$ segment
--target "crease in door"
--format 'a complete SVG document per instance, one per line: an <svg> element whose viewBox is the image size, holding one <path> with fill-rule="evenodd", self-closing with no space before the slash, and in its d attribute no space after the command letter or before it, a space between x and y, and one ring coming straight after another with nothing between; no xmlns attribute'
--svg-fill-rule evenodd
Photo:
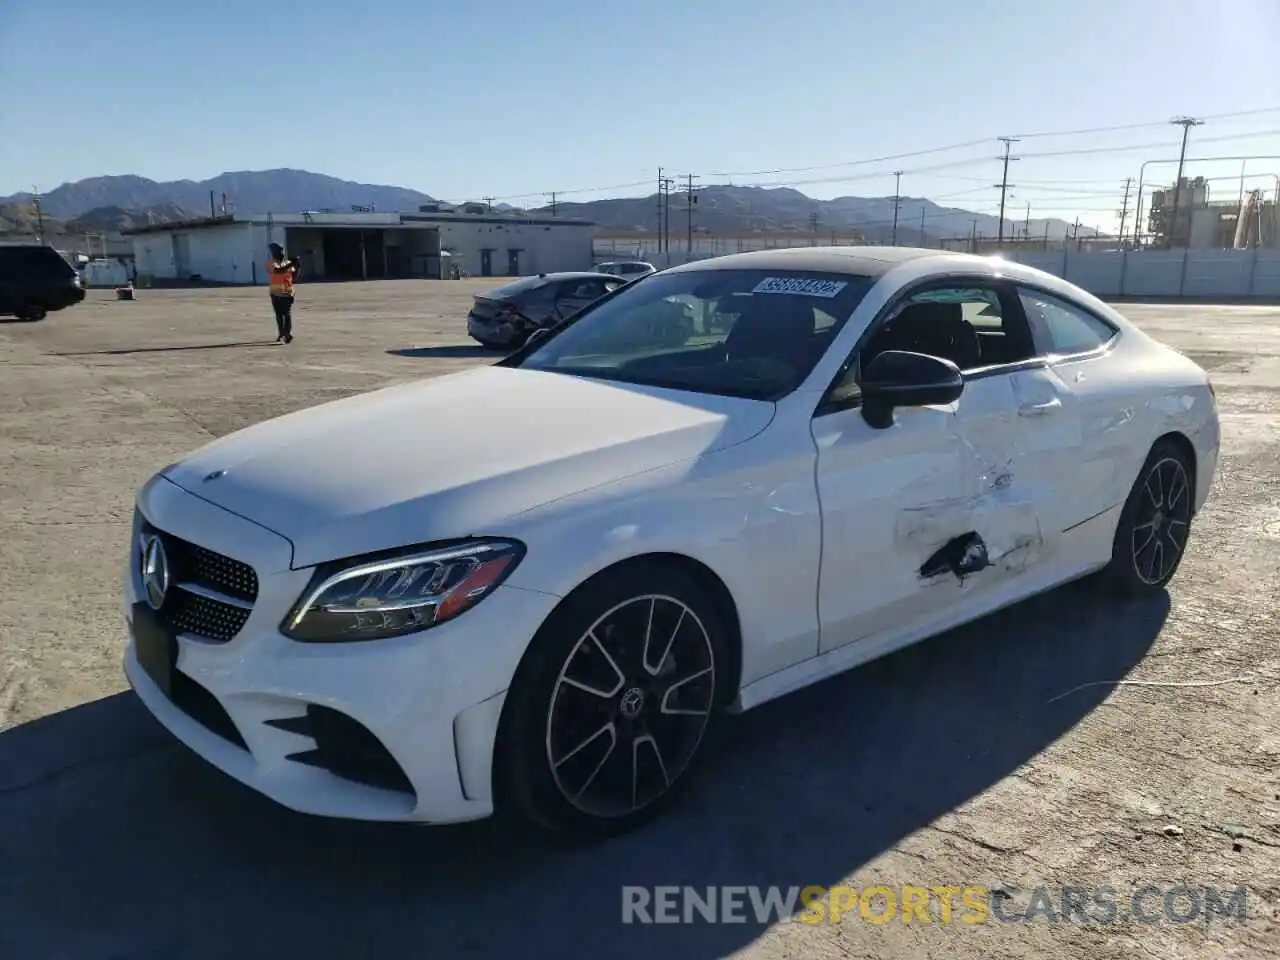
<svg viewBox="0 0 1280 960"><path fill-rule="evenodd" d="M920 551L922 562L918 575L927 582L944 582L952 575L962 582L969 576L992 568L1014 574L1030 566L1042 552L1044 539L1035 505L1015 489L1013 468L1017 453L1016 445L1008 457L988 457L957 429L956 437L969 453L970 466L968 488L963 494L902 510L895 523L895 542Z"/></svg>

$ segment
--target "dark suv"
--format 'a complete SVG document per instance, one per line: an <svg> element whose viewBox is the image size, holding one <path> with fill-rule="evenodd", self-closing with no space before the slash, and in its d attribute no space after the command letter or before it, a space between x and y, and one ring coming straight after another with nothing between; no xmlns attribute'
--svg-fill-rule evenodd
<svg viewBox="0 0 1280 960"><path fill-rule="evenodd" d="M60 310L81 302L86 295L79 274L58 252L49 246L34 244L0 245L0 316L12 315L23 321L36 321L44 318L48 312Z"/></svg>

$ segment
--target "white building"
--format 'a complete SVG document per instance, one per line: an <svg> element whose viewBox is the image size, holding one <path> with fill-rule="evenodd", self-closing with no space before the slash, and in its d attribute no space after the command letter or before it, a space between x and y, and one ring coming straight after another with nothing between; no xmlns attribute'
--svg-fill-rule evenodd
<svg viewBox="0 0 1280 960"><path fill-rule="evenodd" d="M474 276L517 276L568 270L591 269L594 223L583 220L535 215L487 212L482 205L469 205L460 211L425 207L418 213L346 213L312 212L292 214L231 215L145 227L130 231L138 277L155 280L204 281L235 284L264 284L269 242L278 242L301 261L304 280L351 280L413 277L436 278L448 276L451 264Z"/></svg>

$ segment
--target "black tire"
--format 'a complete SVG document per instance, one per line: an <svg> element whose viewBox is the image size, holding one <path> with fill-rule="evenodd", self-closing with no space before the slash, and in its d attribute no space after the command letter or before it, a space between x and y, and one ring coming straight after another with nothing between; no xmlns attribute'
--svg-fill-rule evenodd
<svg viewBox="0 0 1280 960"><path fill-rule="evenodd" d="M557 832L606 837L630 830L667 808L689 782L719 712L728 665L727 633L714 603L692 579L671 566L641 561L600 574L563 601L540 629L520 665L505 704L494 764L499 807ZM646 652L646 636L669 639L655 666L656 646Z"/></svg>
<svg viewBox="0 0 1280 960"><path fill-rule="evenodd" d="M1162 591L1175 574L1184 556L1193 517L1195 467L1179 444L1161 439L1151 450L1122 509L1113 544L1112 560L1102 573L1109 587L1121 596L1141 596Z"/></svg>
<svg viewBox="0 0 1280 960"><path fill-rule="evenodd" d="M36 322L44 319L47 315L46 308L36 306L34 307L25 307L16 313L17 319L23 322Z"/></svg>

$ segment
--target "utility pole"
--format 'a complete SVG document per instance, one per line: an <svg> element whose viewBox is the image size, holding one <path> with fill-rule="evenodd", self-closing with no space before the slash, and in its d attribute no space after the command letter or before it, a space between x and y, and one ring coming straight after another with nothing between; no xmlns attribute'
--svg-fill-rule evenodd
<svg viewBox="0 0 1280 960"><path fill-rule="evenodd" d="M687 233L686 260L692 260L693 218L693 208L697 201L694 191L694 182L695 176L687 173L686 178Z"/></svg>
<svg viewBox="0 0 1280 960"><path fill-rule="evenodd" d="M482 198L486 205L486 212L492 212L492 203L494 199L492 196L486 196Z"/></svg>
<svg viewBox="0 0 1280 960"><path fill-rule="evenodd" d="M663 252L669 255L669 245L671 218L670 204L671 188L675 182L672 178L664 178L662 182L664 227L663 232Z"/></svg>
<svg viewBox="0 0 1280 960"><path fill-rule="evenodd" d="M998 244L1002 244L1004 237L1004 224L1006 197L1007 191L1010 185L1008 181L1008 170L1010 161L1018 159L1010 156L1011 147L1013 143L1018 142L1018 138L1000 137L1000 141L1004 143L1005 147L1003 158L1003 170L1002 181L999 185L1001 192L998 235Z"/></svg>
<svg viewBox="0 0 1280 960"><path fill-rule="evenodd" d="M1119 235L1118 239L1121 247L1123 247L1124 235L1124 231L1127 218L1127 210L1132 182L1132 178L1126 178L1124 197L1122 207L1120 214Z"/></svg>
<svg viewBox="0 0 1280 960"><path fill-rule="evenodd" d="M1202 125L1204 121L1185 116L1171 120L1172 124L1182 126L1183 130L1177 172L1174 187L1174 198L1172 216L1166 236L1165 248L1170 250L1177 227L1184 165L1190 127Z"/></svg>
<svg viewBox="0 0 1280 960"><path fill-rule="evenodd" d="M897 231L901 196L900 195L900 181L903 171L894 171L895 183L894 208L892 234L892 245L897 246Z"/></svg>
<svg viewBox="0 0 1280 960"><path fill-rule="evenodd" d="M33 187L33 201L37 217L38 229L38 237L41 245L45 244L45 239L43 225L43 219L41 205L41 200L38 187Z"/></svg>
<svg viewBox="0 0 1280 960"><path fill-rule="evenodd" d="M557 198L558 192L554 191L544 194L550 197L550 209L552 218L557 216Z"/></svg>
<svg viewBox="0 0 1280 960"><path fill-rule="evenodd" d="M977 221L975 218L971 223L970 253L976 253L977 229Z"/></svg>
<svg viewBox="0 0 1280 960"><path fill-rule="evenodd" d="M657 236L658 250L660 253L662 249L663 225L663 198L664 186L663 168L659 166L657 172Z"/></svg>
<svg viewBox="0 0 1280 960"><path fill-rule="evenodd" d="M926 244L925 227L925 209L922 203L920 216L919 239L919 244L921 248L924 248Z"/></svg>
<svg viewBox="0 0 1280 960"><path fill-rule="evenodd" d="M1030 211L1031 207L1029 202L1027 202L1024 222L1023 239L1029 239L1029 233Z"/></svg>

